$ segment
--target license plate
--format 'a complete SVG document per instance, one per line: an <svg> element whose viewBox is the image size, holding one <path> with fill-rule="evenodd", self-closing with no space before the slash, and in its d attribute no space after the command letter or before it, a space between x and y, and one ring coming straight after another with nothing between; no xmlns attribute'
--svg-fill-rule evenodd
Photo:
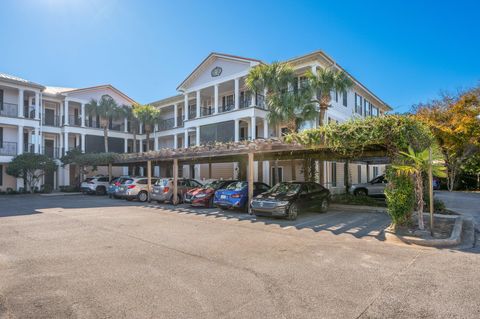
<svg viewBox="0 0 480 319"><path fill-rule="evenodd" d="M221 195L220 197L221 199L225 199L228 197L225 195Z"/></svg>

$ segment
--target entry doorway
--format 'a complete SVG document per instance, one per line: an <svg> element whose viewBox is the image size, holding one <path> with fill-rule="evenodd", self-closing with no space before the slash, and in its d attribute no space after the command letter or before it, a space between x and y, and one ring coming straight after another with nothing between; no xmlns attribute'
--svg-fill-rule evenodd
<svg viewBox="0 0 480 319"><path fill-rule="evenodd" d="M273 186L279 182L283 181L283 167L277 167L278 175L278 181L275 180L275 166L271 167L271 174L270 178L271 182L271 186Z"/></svg>

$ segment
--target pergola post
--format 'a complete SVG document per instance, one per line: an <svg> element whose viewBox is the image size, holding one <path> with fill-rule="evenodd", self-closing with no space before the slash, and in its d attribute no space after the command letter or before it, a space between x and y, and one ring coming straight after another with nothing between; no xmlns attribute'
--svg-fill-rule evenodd
<svg viewBox="0 0 480 319"><path fill-rule="evenodd" d="M248 171L247 177L248 185L248 201L246 205L250 205L251 202L253 198L254 178L254 154L250 152L249 154L248 152L248 165L247 163Z"/></svg>
<svg viewBox="0 0 480 319"><path fill-rule="evenodd" d="M178 201L177 195L178 193L178 159L174 158L176 159L173 159L173 205L177 205Z"/></svg>
<svg viewBox="0 0 480 319"><path fill-rule="evenodd" d="M152 169L151 168L151 160L148 160L147 163L147 186L148 198L150 198L151 186Z"/></svg>
<svg viewBox="0 0 480 319"><path fill-rule="evenodd" d="M346 194L349 194L350 189L349 178L349 160L345 160L344 165L344 182L345 190Z"/></svg>

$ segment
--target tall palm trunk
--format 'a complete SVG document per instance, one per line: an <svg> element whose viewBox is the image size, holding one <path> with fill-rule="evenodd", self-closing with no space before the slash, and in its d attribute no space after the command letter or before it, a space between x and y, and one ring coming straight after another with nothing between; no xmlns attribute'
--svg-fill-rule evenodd
<svg viewBox="0 0 480 319"><path fill-rule="evenodd" d="M418 222L418 226L420 230L424 230L423 211L423 181L422 174L418 171L415 175L415 189L417 202Z"/></svg>
<svg viewBox="0 0 480 319"><path fill-rule="evenodd" d="M148 130L145 131L146 135L146 152L149 152L150 150L150 131Z"/></svg>

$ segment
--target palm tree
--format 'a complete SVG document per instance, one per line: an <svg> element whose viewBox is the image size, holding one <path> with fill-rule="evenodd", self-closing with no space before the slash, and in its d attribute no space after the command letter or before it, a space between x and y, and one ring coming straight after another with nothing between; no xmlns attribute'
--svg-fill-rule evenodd
<svg viewBox="0 0 480 319"><path fill-rule="evenodd" d="M137 134L139 134L139 122L135 115L133 111L133 106L123 105L123 107L122 107L124 115L127 119L127 120L130 124L130 130L133 135L133 148L132 150L135 154L137 151L136 143L137 141Z"/></svg>
<svg viewBox="0 0 480 319"><path fill-rule="evenodd" d="M86 106L86 112L90 117L95 116L99 116L100 120L100 126L104 131L104 140L105 152L109 152L108 143L108 132L110 121L122 118L123 114L122 109L118 105L113 99L113 98L107 95L103 95L99 101L92 99Z"/></svg>
<svg viewBox="0 0 480 319"><path fill-rule="evenodd" d="M291 87L294 83L295 76L294 71L289 64L275 62L269 65L261 64L251 69L245 81L247 88L256 94L265 90L269 111L267 118L269 124L275 127L281 124L285 124L290 133L297 132L302 122L316 118L316 110L315 105L311 98L312 94L309 86L301 86L298 90ZM295 178L295 164L293 160L291 164L292 172L292 178ZM277 161L275 161L275 181L278 181L278 174Z"/></svg>
<svg viewBox="0 0 480 319"><path fill-rule="evenodd" d="M317 92L315 102L317 102L320 110L319 119L319 125L323 127L324 123L325 113L330 106L331 100L331 91L341 92L342 94L346 94L347 90L352 87L354 83L344 71L331 67L318 70L315 74L309 70L306 74L313 92Z"/></svg>
<svg viewBox="0 0 480 319"><path fill-rule="evenodd" d="M135 105L133 108L133 113L140 123L143 123L147 141L146 148L146 152L150 151L150 135L153 131L154 127L160 120L160 110L151 105Z"/></svg>
<svg viewBox="0 0 480 319"><path fill-rule="evenodd" d="M393 168L397 170L398 173L408 174L413 176L415 184L415 196L417 204L418 224L420 230L424 230L423 211L424 204L423 193L424 189L423 182L423 175L427 173L431 167L432 171L432 175L439 177L446 177L445 168L441 163L440 165L441 157L435 154L434 158L430 159L429 148L419 152L415 152L409 145L408 152L400 152L403 156L404 163L400 165L392 165Z"/></svg>

